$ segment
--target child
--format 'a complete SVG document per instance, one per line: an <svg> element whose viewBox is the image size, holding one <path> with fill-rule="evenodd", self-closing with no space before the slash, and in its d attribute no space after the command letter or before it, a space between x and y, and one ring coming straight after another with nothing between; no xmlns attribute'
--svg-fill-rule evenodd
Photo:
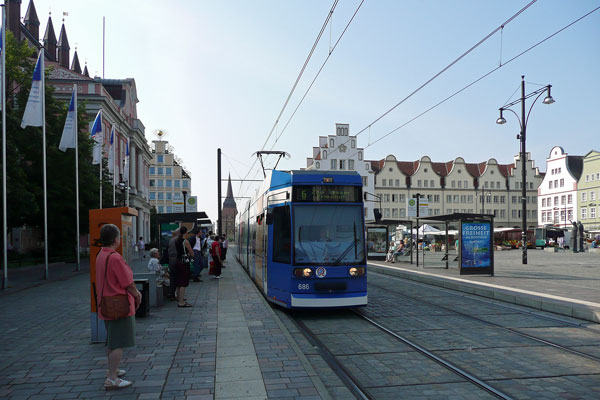
<svg viewBox="0 0 600 400"><path fill-rule="evenodd" d="M149 272L154 272L156 275L156 286L169 286L170 284L168 269L162 266L159 262L159 250L153 247L150 251L150 260L147 267Z"/></svg>

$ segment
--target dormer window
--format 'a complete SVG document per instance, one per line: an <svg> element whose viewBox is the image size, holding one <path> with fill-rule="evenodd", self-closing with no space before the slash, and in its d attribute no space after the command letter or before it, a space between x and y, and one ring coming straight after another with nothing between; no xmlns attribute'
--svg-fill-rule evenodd
<svg viewBox="0 0 600 400"><path fill-rule="evenodd" d="M358 160L361 161L362 161L363 157L362 159L362 151L359 151L358 154Z"/></svg>
<svg viewBox="0 0 600 400"><path fill-rule="evenodd" d="M327 150L323 150L322 153L322 157L323 159L327 159Z"/></svg>

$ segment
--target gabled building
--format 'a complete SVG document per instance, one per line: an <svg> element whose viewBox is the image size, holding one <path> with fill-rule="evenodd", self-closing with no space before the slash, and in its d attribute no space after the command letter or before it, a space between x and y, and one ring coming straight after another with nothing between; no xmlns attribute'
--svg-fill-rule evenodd
<svg viewBox="0 0 600 400"><path fill-rule="evenodd" d="M569 156L562 147L556 146L552 148L546 161L546 173L544 179L538 189L538 194L539 226L550 225L567 228L572 226L572 221L578 221L578 200L577 196L578 182L582 174L583 160L583 156Z"/></svg>
<svg viewBox="0 0 600 400"><path fill-rule="evenodd" d="M429 216L456 213L477 213L494 214L496 227L521 227L521 192L520 157L516 156L513 164L500 164L494 159L479 163L467 163L462 157L446 162L434 162L427 155L416 161L399 161L391 154L383 160L371 161L371 168L375 173L375 194L382 196L382 213L384 220L406 220L406 201L418 193L423 197L427 197L429 205ZM527 225L532 228L537 226L536 195L537 188L543 176L529 159L527 171Z"/></svg>
<svg viewBox="0 0 600 400"><path fill-rule="evenodd" d="M600 151L592 150L583 157L583 166L581 175L578 184L578 218L584 225L585 230L595 233L594 235L600 234Z"/></svg>
<svg viewBox="0 0 600 400"><path fill-rule="evenodd" d="M373 196L374 192L374 175L371 169L371 162L365 160L363 148L359 148L357 144L357 137L349 135L349 124L344 124L336 123L336 135L319 136L319 147L313 147L313 156L307 159L306 169L313 169L319 171L355 171L361 176L363 183L363 192L367 193L365 204L365 219L368 221L374 221L373 209L379 207L377 199Z"/></svg>

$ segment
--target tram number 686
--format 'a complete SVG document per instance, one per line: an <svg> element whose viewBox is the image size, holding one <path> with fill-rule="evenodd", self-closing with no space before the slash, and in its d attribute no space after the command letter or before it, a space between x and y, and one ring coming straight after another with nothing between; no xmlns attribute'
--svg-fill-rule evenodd
<svg viewBox="0 0 600 400"><path fill-rule="evenodd" d="M298 284L298 290L309 290L309 284Z"/></svg>

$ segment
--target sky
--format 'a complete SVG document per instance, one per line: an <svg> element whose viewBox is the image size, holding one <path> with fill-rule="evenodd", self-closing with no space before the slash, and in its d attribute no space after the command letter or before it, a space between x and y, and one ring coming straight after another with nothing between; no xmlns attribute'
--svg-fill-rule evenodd
<svg viewBox="0 0 600 400"><path fill-rule="evenodd" d="M597 7L598 0L538 0L482 44L375 124L373 122L526 6L530 1L365 0L286 129L282 130L361 1L340 0L265 150L284 150L292 156L279 164L279 169L302 169L321 135L335 134L335 123L350 123L350 135L360 133L357 146L365 148L365 159L378 160L391 154L400 160L417 160L426 155L434 161L449 161L461 156L468 162L482 162L494 158L501 163L511 163L519 150L519 121L508 112L506 125L496 125L499 107L519 97L521 76L525 74L526 94L550 83L555 103L547 106L539 100L533 107L527 126L527 149L542 172L551 147L561 145L570 155L584 155L592 149L600 150L600 126L597 121L600 80L600 9L511 62L507 61ZM156 129L162 129L192 176L192 194L198 196L199 206L215 221L217 209L216 152L221 147L223 177L261 179L262 174L252 155L263 147L332 5L334 0L185 0L105 0L101 1L35 0L43 35L50 9L58 35L63 12L72 53L76 45L82 65L86 59L90 74L102 76L102 16L106 17L105 78L135 78L138 94L138 116L146 127L146 137L151 143ZM448 101L381 140L377 140L498 66L497 70ZM234 196L252 196L255 186L234 182ZM246 200L238 198L238 210ZM23 1L22 16L29 1Z"/></svg>

